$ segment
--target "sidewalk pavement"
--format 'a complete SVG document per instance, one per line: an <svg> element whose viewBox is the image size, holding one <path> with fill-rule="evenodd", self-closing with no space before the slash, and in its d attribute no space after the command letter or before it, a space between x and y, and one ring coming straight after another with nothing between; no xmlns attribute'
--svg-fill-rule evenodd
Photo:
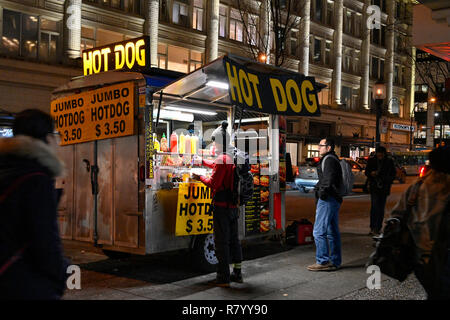
<svg viewBox="0 0 450 320"><path fill-rule="evenodd" d="M150 283L145 281L116 276L82 269L82 277L81 290L67 290L63 298L67 300L170 300L174 299L187 300L346 300L358 300L363 299L374 300L418 300L427 298L424 292L413 275L402 283L382 275L381 289L368 290L366 286L367 280L371 274L366 273L365 263L370 254L374 250L372 237L353 233L343 233L342 238L343 262L341 269L333 272L309 272L306 267L315 262L315 246L311 245L294 247L290 250L243 262L244 284L231 283L231 288L221 288L208 286L207 282L215 278L215 273L192 277L184 280L161 284Z"/></svg>

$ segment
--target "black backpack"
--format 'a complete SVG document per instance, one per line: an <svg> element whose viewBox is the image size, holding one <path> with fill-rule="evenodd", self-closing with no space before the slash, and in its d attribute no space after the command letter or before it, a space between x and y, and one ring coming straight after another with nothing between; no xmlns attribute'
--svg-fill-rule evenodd
<svg viewBox="0 0 450 320"><path fill-rule="evenodd" d="M241 206L244 205L252 198L254 190L253 180L253 176L250 171L251 169L249 161L249 155L242 151L235 148L234 151L234 164L235 166L234 171L233 190L232 194L233 200L233 204Z"/></svg>

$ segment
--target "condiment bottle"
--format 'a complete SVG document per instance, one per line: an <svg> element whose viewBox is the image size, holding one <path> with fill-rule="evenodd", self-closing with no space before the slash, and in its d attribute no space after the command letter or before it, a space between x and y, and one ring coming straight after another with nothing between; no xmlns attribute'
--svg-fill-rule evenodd
<svg viewBox="0 0 450 320"><path fill-rule="evenodd" d="M156 152L160 152L160 144L155 133L153 134L154 148Z"/></svg>
<svg viewBox="0 0 450 320"><path fill-rule="evenodd" d="M191 137L191 152L192 154L196 154L197 152L198 137L194 135L192 136Z"/></svg>
<svg viewBox="0 0 450 320"><path fill-rule="evenodd" d="M170 152L174 153L178 153L178 137L176 133L174 132L173 132L170 137Z"/></svg>
<svg viewBox="0 0 450 320"><path fill-rule="evenodd" d="M162 134L161 143L161 151L163 152L167 152L168 150L167 142L167 138L166 138L164 133Z"/></svg>
<svg viewBox="0 0 450 320"><path fill-rule="evenodd" d="M185 142L186 139L183 133L181 133L180 138L179 149L179 153L183 154L186 153Z"/></svg>
<svg viewBox="0 0 450 320"><path fill-rule="evenodd" d="M191 152L191 138L188 134L185 139L185 153L186 153L190 154Z"/></svg>

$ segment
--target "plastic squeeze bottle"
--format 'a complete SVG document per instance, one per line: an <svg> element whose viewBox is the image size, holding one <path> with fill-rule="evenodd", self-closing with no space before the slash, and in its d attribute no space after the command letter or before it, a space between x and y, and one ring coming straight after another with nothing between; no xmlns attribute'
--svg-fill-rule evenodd
<svg viewBox="0 0 450 320"><path fill-rule="evenodd" d="M155 133L153 134L154 148L157 152L160 152L160 144Z"/></svg>
<svg viewBox="0 0 450 320"><path fill-rule="evenodd" d="M176 133L174 132L173 132L170 137L170 152L174 153L178 153L178 137Z"/></svg>
<svg viewBox="0 0 450 320"><path fill-rule="evenodd" d="M179 139L179 153L183 154L186 153L185 142L186 138L182 132Z"/></svg>
<svg viewBox="0 0 450 320"><path fill-rule="evenodd" d="M188 134L185 139L185 152L189 154L191 153L191 138Z"/></svg>
<svg viewBox="0 0 450 320"><path fill-rule="evenodd" d="M192 135L191 138L191 152L192 154L196 154L197 153L197 149L198 137L194 135Z"/></svg>
<svg viewBox="0 0 450 320"><path fill-rule="evenodd" d="M165 133L162 134L161 145L161 151L163 152L167 152L168 150L167 142L167 138L165 137Z"/></svg>

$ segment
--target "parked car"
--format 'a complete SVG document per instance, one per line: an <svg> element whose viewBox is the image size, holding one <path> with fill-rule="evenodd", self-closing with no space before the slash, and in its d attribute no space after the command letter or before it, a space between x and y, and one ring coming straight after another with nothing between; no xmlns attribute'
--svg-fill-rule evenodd
<svg viewBox="0 0 450 320"><path fill-rule="evenodd" d="M358 157L356 160L356 161L364 170L367 164L367 162L369 158L369 156L364 156L362 157Z"/></svg>
<svg viewBox="0 0 450 320"><path fill-rule="evenodd" d="M304 162L299 166L298 170L298 174L295 179L295 183L301 192L307 193L311 190L313 190L318 181L317 167L320 160L319 156L312 158L306 158ZM353 188L362 188L364 192L367 192L367 186L366 182L367 178L364 173L364 168L352 159L350 158L339 158L341 159L345 159L350 165L355 178Z"/></svg>
<svg viewBox="0 0 450 320"><path fill-rule="evenodd" d="M367 178L365 174L365 166L363 166L355 161L351 158L339 158L341 159L345 159L350 165L352 169L352 173L353 173L355 178L353 187L356 188L362 188L364 192L367 192Z"/></svg>
<svg viewBox="0 0 450 320"><path fill-rule="evenodd" d="M319 156L312 158L305 158L305 162L301 163L298 169L298 173L295 179L295 183L300 191L306 193L313 190L318 181L317 166L320 160Z"/></svg>

